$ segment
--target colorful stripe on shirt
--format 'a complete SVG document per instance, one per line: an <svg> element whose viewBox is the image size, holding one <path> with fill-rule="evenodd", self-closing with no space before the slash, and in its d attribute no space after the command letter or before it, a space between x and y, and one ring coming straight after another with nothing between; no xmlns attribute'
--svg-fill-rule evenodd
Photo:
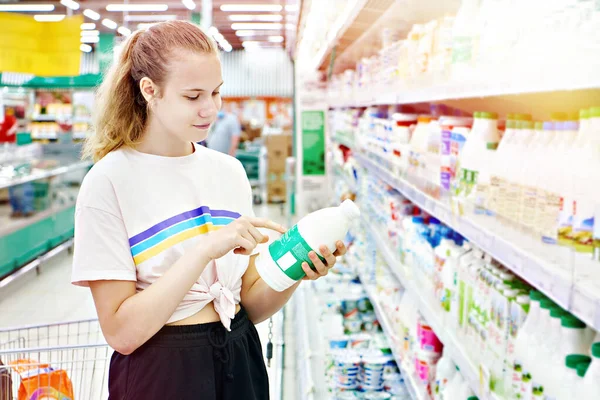
<svg viewBox="0 0 600 400"><path fill-rule="evenodd" d="M136 265L138 265L175 245L193 237L213 231L228 224L234 220L240 217L241 214L225 210L211 210L209 207L204 206L185 212L169 218L130 238L129 241L133 258Z"/></svg>

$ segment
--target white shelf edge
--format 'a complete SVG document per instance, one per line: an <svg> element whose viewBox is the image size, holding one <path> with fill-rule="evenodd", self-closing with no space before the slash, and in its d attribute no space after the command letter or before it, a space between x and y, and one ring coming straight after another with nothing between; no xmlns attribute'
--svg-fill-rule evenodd
<svg viewBox="0 0 600 400"><path fill-rule="evenodd" d="M385 312L382 308L377 294L373 284L366 283L366 282L361 275L361 281L370 300L374 307L378 319L386 336L393 338L395 337L388 318ZM408 390L412 400L427 400L428 398L422 394L424 390L420 390L419 386L413 374L407 370L406 365L398 354L393 345L392 348L392 353L398 367L407 384ZM397 345L396 341L392 339L392 344Z"/></svg>
<svg viewBox="0 0 600 400"><path fill-rule="evenodd" d="M69 165L34 173L24 177L14 179L8 182L0 181L0 189L2 189L21 184L38 180L60 175L74 171L79 169L86 168L92 166L92 163L88 161L81 161Z"/></svg>
<svg viewBox="0 0 600 400"><path fill-rule="evenodd" d="M409 104L439 101L524 94L545 93L556 91L568 91L594 89L600 89L600 80L590 81L589 76L582 72L581 74L570 74L569 78L557 84L549 85L545 82L532 82L521 85L508 84L502 82L492 85L485 81L466 84L462 82L443 82L439 84L431 84L420 87L412 87L399 85L390 91L373 89L369 90L359 90L349 95L342 93L328 93L329 104L330 108L354 108L392 104Z"/></svg>
<svg viewBox="0 0 600 400"><path fill-rule="evenodd" d="M468 381L472 391L482 400L491 399L491 397L482 397L481 392L478 369L472 363L462 347L458 339L445 328L443 322L430 303L430 300L425 299L423 292L412 280L407 277L403 271L404 267L391 252L377 231L367 221L363 219L363 225L367 227L369 232L375 240L379 249L391 270L404 287L419 304L419 310L444 345L444 351L453 361L459 368L464 378Z"/></svg>
<svg viewBox="0 0 600 400"><path fill-rule="evenodd" d="M563 308L572 313L594 329L600 330L600 298L594 296L593 291L584 291L576 289L568 272L549 267L550 263L536 255L504 239L473 221L469 218L453 214L449 206L427 195L405 180L394 176L388 171L368 159L364 155L355 153L354 156L364 167L373 172L381 179L399 191L416 205L437 218L469 240L517 275L524 279ZM577 296L579 307L574 307L573 300ZM585 307L594 307L592 311L586 310Z"/></svg>
<svg viewBox="0 0 600 400"><path fill-rule="evenodd" d="M17 270L4 278L5 279L0 280L0 290L5 288L22 277L26 275L34 269L38 268L44 263L72 247L75 239L71 238L55 247Z"/></svg>

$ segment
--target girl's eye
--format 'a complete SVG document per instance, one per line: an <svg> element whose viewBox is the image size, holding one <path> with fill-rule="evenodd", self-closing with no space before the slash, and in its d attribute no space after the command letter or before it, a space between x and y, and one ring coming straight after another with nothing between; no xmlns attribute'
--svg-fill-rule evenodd
<svg viewBox="0 0 600 400"><path fill-rule="evenodd" d="M220 94L220 92L213 92L213 96L216 96Z"/></svg>
<svg viewBox="0 0 600 400"><path fill-rule="evenodd" d="M198 99L199 98L199 94L198 96L194 97L185 96L188 100L193 101Z"/></svg>

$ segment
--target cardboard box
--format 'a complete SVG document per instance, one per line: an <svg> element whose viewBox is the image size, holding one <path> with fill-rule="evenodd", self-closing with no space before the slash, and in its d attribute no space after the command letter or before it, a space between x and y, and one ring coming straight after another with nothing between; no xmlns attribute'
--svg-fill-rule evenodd
<svg viewBox="0 0 600 400"><path fill-rule="evenodd" d="M285 181L276 181L272 182L267 182L267 200L269 203L278 202L285 202L287 198L287 187Z"/></svg>
<svg viewBox="0 0 600 400"><path fill-rule="evenodd" d="M265 144L267 151L268 172L285 172L285 167L286 159L292 155L292 135L270 135L265 137Z"/></svg>

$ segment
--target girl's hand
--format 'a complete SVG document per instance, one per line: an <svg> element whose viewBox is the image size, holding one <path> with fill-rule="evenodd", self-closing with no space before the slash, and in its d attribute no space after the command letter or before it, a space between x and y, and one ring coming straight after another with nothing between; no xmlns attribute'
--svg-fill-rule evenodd
<svg viewBox="0 0 600 400"><path fill-rule="evenodd" d="M326 246L322 246L318 249L325 260L325 263L321 261L316 252L312 251L309 253L309 257L315 267L315 270L311 269L308 263L304 262L302 266L306 276L303 280L315 280L327 275L329 271L336 263L336 257L345 255L347 250L342 241L336 241L336 250L333 254Z"/></svg>
<svg viewBox="0 0 600 400"><path fill-rule="evenodd" d="M207 242L203 241L202 246L206 248L207 254L210 260L221 258L233 250L235 254L250 255L255 248L259 244L268 242L269 237L261 233L257 228L267 228L281 233L285 233L284 227L272 221L261 218L241 217L224 227L207 235Z"/></svg>

